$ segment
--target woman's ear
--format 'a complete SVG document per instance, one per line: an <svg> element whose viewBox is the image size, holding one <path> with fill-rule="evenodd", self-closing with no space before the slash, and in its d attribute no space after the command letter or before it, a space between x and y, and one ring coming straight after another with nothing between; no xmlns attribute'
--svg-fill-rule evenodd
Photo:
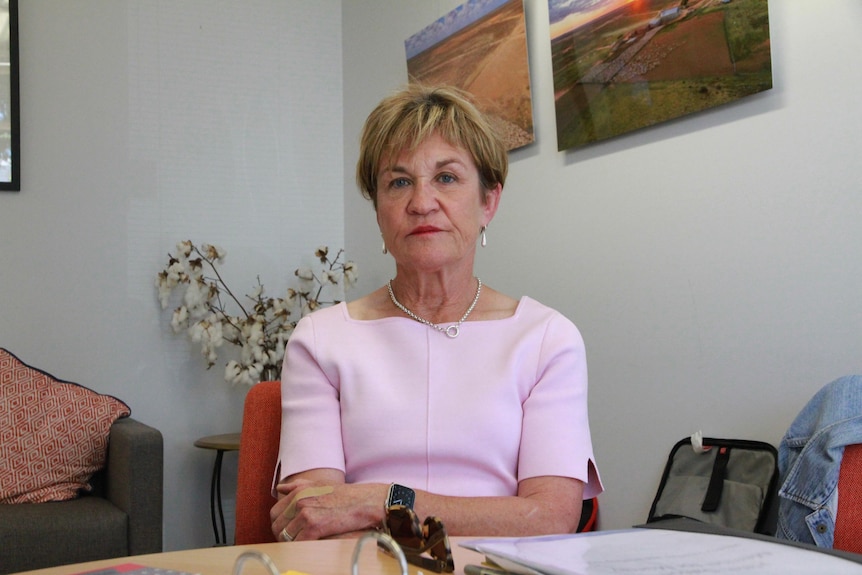
<svg viewBox="0 0 862 575"><path fill-rule="evenodd" d="M498 183L492 188L485 190L483 207L484 217L482 224L483 226L487 226L493 218L498 208L502 191L502 184Z"/></svg>

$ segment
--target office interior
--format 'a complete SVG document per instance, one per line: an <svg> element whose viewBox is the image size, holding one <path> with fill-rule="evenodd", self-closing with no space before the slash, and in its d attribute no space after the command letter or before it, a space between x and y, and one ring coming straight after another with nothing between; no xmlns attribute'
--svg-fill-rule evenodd
<svg viewBox="0 0 862 575"><path fill-rule="evenodd" d="M376 289L392 276L394 265L381 251L373 210L355 188L354 169L361 123L380 98L407 81L403 40L462 3L458 0L183 0L23 0L19 3L22 191L0 193L0 344L34 366L126 401L136 418L159 429L165 436L165 551L212 545L208 487L214 454L192 445L201 436L239 431L246 388L225 383L220 369L207 370L193 342L170 331L170 312L160 309L154 283L168 253L182 239L219 244L229 253L223 267L230 282L251 288L257 275L272 292L287 286L296 267L311 263L316 246L344 247L359 267L359 282L348 298ZM516 297L526 294L563 312L579 326L586 343L590 380L590 416L596 457L607 491L600 497L599 528L619 529L644 522L671 445L698 430L709 436L757 439L777 444L795 414L824 383L862 369L862 195L858 166L862 151L862 115L859 111L862 4L854 0L771 0L769 8L774 88L727 105L574 150L557 151L547 1L525 0L536 142L511 153L510 177L476 266L482 281ZM237 458L227 453L222 483L229 526Z"/></svg>

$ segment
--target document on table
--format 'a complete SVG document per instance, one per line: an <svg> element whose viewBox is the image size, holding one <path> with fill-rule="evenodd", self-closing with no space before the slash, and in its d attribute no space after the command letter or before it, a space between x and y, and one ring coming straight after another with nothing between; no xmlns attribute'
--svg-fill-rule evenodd
<svg viewBox="0 0 862 575"><path fill-rule="evenodd" d="M527 575L737 575L781 575L827 573L831 575L862 574L862 565L830 554L762 540L731 536L656 529L633 529L629 530L540 537L483 539L461 542L461 546L481 553L506 570Z"/></svg>

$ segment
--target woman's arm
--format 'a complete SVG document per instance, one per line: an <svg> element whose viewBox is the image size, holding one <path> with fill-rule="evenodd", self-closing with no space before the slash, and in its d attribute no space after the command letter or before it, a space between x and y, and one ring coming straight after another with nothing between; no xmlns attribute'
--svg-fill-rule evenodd
<svg viewBox="0 0 862 575"><path fill-rule="evenodd" d="M519 481L517 496L505 497L450 497L417 491L414 507L419 517L434 515L441 519L450 535L489 536L525 536L575 532L580 518L584 483L576 479L553 476L542 476Z"/></svg>
<svg viewBox="0 0 862 575"><path fill-rule="evenodd" d="M414 507L420 519L433 514L441 519L450 535L490 536L499 535L512 536L575 532L582 508L583 483L575 479L551 476L526 479L520 482L517 496L501 497L451 497L417 490ZM293 475L277 486L280 500L271 510L272 530L278 539L284 528L292 537L299 540L349 536L381 526L384 518L384 503L390 485L380 484L344 484L344 474L334 469L316 469ZM332 485L332 493L300 499L295 503L295 513L286 513L296 494L309 486Z"/></svg>

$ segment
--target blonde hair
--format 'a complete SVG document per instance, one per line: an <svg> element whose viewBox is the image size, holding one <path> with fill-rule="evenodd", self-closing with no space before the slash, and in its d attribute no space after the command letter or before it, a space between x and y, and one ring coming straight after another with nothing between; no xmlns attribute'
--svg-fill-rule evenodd
<svg viewBox="0 0 862 575"><path fill-rule="evenodd" d="M366 119L360 141L360 151L356 172L356 180L362 194L377 207L377 176L383 161L389 161L403 151L413 150L433 134L438 134L451 145L466 149L477 166L485 200L485 191L504 184L508 168L507 150L486 117L478 110L466 93L456 88L445 86L433 87L411 84L382 100Z"/></svg>

